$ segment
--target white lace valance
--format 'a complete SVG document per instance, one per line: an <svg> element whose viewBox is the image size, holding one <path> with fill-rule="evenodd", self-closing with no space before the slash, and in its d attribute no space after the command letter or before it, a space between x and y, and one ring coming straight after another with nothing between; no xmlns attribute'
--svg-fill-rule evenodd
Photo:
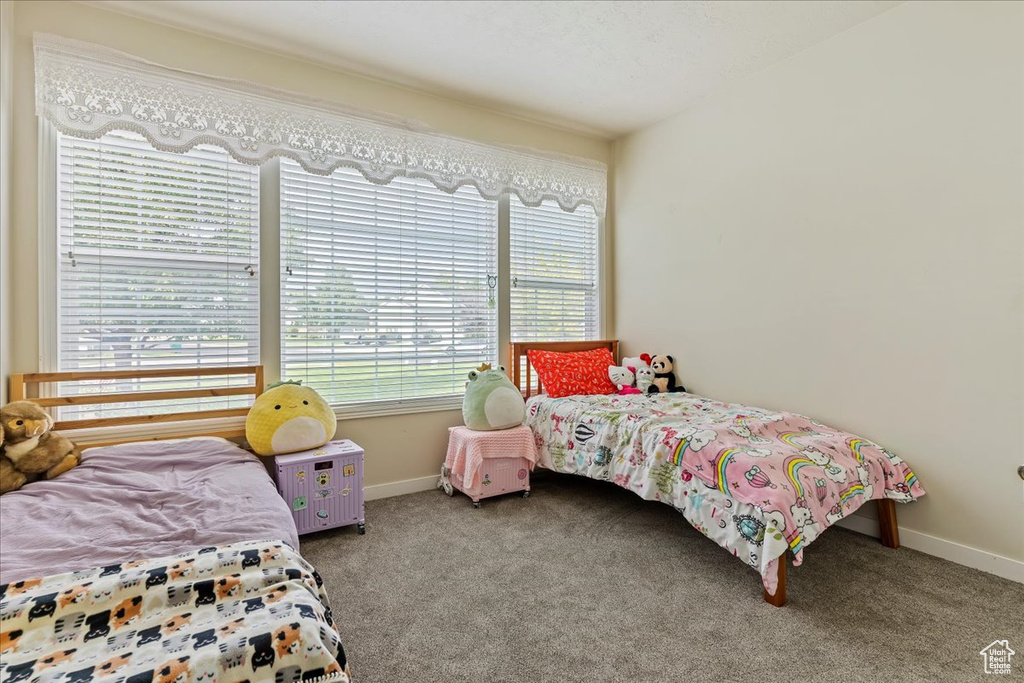
<svg viewBox="0 0 1024 683"><path fill-rule="evenodd" d="M470 183L486 198L496 199L506 192L515 193L525 204L536 205L547 199L555 199L564 210L573 210L581 204L591 204L600 216L605 212L607 176L605 165L590 160L480 143L441 134L415 122L343 107L334 103L247 82L212 77L168 68L104 47L45 34L35 34L36 111L64 134L93 140L115 129L139 132L157 149L181 153L202 142L221 146L242 163L259 164L279 155L294 159L312 174L327 175L343 164L359 169L370 181L385 184L399 174L426 178L441 189L450 192Z"/></svg>

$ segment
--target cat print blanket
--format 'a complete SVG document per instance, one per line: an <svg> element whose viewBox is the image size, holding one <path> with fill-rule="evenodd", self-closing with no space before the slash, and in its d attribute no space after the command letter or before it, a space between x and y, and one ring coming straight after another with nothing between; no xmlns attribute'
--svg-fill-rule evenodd
<svg viewBox="0 0 1024 683"><path fill-rule="evenodd" d="M165 683L191 681L218 683L265 680L287 683L312 680L339 683L350 681L346 659L319 575L294 549L280 541L253 541L206 548L165 558L124 563L0 585L0 682L65 681L72 683Z"/></svg>

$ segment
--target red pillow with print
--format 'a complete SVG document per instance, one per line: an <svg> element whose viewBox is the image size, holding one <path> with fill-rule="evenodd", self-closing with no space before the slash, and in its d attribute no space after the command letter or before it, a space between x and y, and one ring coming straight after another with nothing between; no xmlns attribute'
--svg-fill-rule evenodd
<svg viewBox="0 0 1024 683"><path fill-rule="evenodd" d="M537 350L528 350L527 355L530 363L537 373L544 391L547 395L553 398L576 395L615 394L617 389L608 376L608 368L615 364L610 350L606 348L599 348L586 351L566 353Z"/></svg>

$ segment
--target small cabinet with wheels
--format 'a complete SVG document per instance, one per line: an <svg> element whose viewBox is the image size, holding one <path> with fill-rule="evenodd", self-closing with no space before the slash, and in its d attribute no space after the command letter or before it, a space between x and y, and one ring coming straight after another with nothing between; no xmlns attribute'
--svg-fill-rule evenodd
<svg viewBox="0 0 1024 683"><path fill-rule="evenodd" d="M474 508L480 508L482 499L517 492L525 498L530 495L530 484L529 473L537 459L535 440L531 429L524 425L504 430L490 431L475 431L463 426L449 428L449 446L439 486L451 495L451 491L458 490L470 497Z"/></svg>
<svg viewBox="0 0 1024 683"><path fill-rule="evenodd" d="M319 448L297 453L274 456L273 474L277 489L291 509L299 535L331 528L356 525L360 534L365 533L363 478L364 451L350 439L332 441Z"/></svg>

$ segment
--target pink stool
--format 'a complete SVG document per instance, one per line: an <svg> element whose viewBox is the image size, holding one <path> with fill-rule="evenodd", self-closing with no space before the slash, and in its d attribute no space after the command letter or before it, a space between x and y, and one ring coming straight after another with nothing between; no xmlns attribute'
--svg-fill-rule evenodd
<svg viewBox="0 0 1024 683"><path fill-rule="evenodd" d="M512 429L493 431L475 431L463 426L449 428L449 444L439 486L451 494L452 486L471 498L475 507L480 507L480 499L521 491L523 496L528 498L530 489L529 474L537 459L535 440L531 429L523 425Z"/></svg>

